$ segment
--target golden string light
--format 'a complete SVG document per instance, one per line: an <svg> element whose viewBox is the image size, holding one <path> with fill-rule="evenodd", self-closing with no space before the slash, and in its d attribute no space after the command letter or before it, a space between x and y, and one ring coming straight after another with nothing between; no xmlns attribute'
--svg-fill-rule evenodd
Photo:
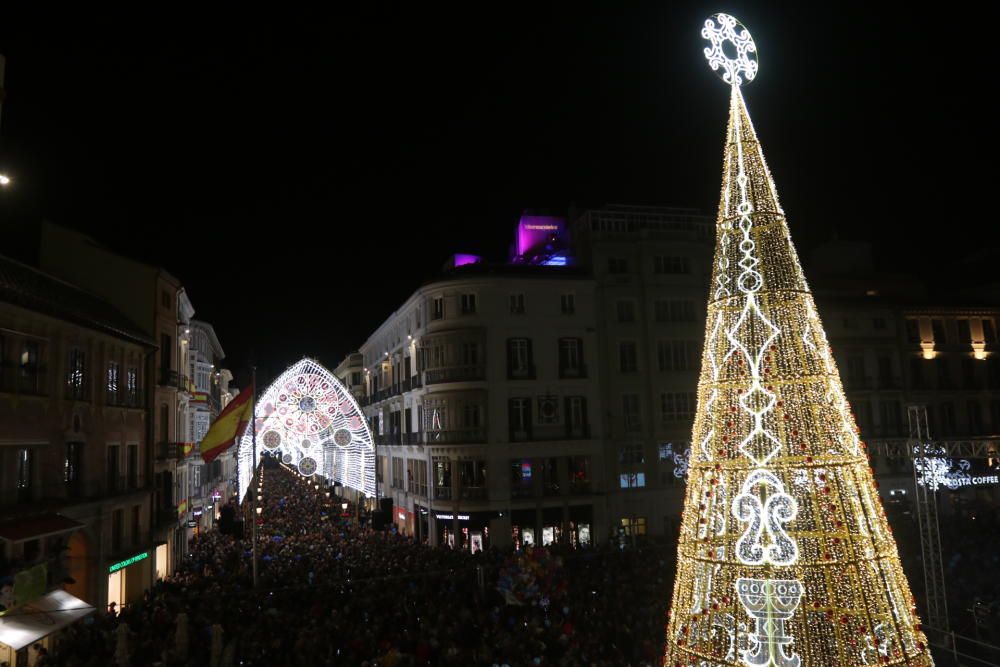
<svg viewBox="0 0 1000 667"><path fill-rule="evenodd" d="M718 15L707 21L703 35L713 43L706 53L714 68L730 73L731 101L705 343L677 563L677 573L667 630L666 665L689 667L853 667L933 664L868 461L818 314L795 251L777 193L744 102L738 72L748 82L757 71L756 63L725 62L725 40L737 39L739 48L728 48L742 58L757 51L746 29L730 16Z"/></svg>

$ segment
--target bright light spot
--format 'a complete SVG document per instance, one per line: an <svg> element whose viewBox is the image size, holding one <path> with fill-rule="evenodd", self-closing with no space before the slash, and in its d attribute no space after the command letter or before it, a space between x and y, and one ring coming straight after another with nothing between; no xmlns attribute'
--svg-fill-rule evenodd
<svg viewBox="0 0 1000 667"><path fill-rule="evenodd" d="M5 174L0 173L0 186L8 186L11 182L11 178Z"/></svg>

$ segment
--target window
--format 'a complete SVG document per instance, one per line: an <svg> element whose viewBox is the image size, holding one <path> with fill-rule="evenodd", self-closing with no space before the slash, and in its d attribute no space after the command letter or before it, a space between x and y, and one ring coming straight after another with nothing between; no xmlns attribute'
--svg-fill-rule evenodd
<svg viewBox="0 0 1000 667"><path fill-rule="evenodd" d="M661 393L661 414L663 422L668 422L693 419L695 414L697 401L695 392L681 392L677 393Z"/></svg>
<svg viewBox="0 0 1000 667"><path fill-rule="evenodd" d="M984 427L983 423L981 406L979 401L971 400L967 402L968 426L968 431L970 435L975 435L983 433Z"/></svg>
<svg viewBox="0 0 1000 667"><path fill-rule="evenodd" d="M624 341L619 344L620 372L637 372L637 352L636 343L632 341Z"/></svg>
<svg viewBox="0 0 1000 667"><path fill-rule="evenodd" d="M942 438L955 435L956 431L955 415L954 404L950 402L945 402L940 405L939 411L941 419L939 429L941 432L937 434L937 437Z"/></svg>
<svg viewBox="0 0 1000 667"><path fill-rule="evenodd" d="M529 378L532 374L531 343L530 339L524 338L510 338L508 342L507 366L509 378Z"/></svg>
<svg viewBox="0 0 1000 667"><path fill-rule="evenodd" d="M884 388L895 388L896 383L892 371L892 361L890 356L879 354L877 358L878 377L879 387Z"/></svg>
<svg viewBox="0 0 1000 667"><path fill-rule="evenodd" d="M515 441L530 439L532 422L531 415L531 402L529 398L523 397L509 398L508 405L508 410L509 424L511 435L511 439Z"/></svg>
<svg viewBox="0 0 1000 667"><path fill-rule="evenodd" d="M451 473L451 461L446 457L434 457L432 460L432 470L434 490L434 496L438 499L451 499L452 480Z"/></svg>
<svg viewBox="0 0 1000 667"><path fill-rule="evenodd" d="M113 492L121 489L119 476L120 468L120 447L117 445L107 445L106 454L107 459L106 463L107 479L109 490Z"/></svg>
<svg viewBox="0 0 1000 667"><path fill-rule="evenodd" d="M621 525L626 536L639 535L646 535L646 517L628 517L621 519Z"/></svg>
<svg viewBox="0 0 1000 667"><path fill-rule="evenodd" d="M32 490L34 473L33 469L34 455L30 449L26 448L17 450L17 485L18 501L25 502L32 499Z"/></svg>
<svg viewBox="0 0 1000 667"><path fill-rule="evenodd" d="M533 468L533 462L529 459L510 459L511 473L511 493L512 497L526 497L531 495L532 490Z"/></svg>
<svg viewBox="0 0 1000 667"><path fill-rule="evenodd" d="M953 384L950 367L948 360L942 357L938 357L934 362L937 368L938 382L938 388L951 388Z"/></svg>
<svg viewBox="0 0 1000 667"><path fill-rule="evenodd" d="M860 388L865 387L866 383L865 362L864 356L860 354L853 354L848 356L847 362L848 376L848 384L855 388Z"/></svg>
<svg viewBox="0 0 1000 667"><path fill-rule="evenodd" d="M464 404L464 427L468 429L476 429L480 427L481 419L481 406L477 404Z"/></svg>
<svg viewBox="0 0 1000 667"><path fill-rule="evenodd" d="M582 339L578 338L559 338L559 373L561 378L572 377L582 377L583 364L582 361Z"/></svg>
<svg viewBox="0 0 1000 667"><path fill-rule="evenodd" d="M443 297L436 297L433 299L432 320L438 320L443 319L444 315L444 301Z"/></svg>
<svg viewBox="0 0 1000 667"><path fill-rule="evenodd" d="M577 436L584 434L587 427L587 406L586 397L580 396L570 396L566 398L566 421L570 435Z"/></svg>
<svg viewBox="0 0 1000 667"><path fill-rule="evenodd" d="M361 384L362 382L361 376L361 372L352 372L350 378L351 385L356 386Z"/></svg>
<svg viewBox="0 0 1000 667"><path fill-rule="evenodd" d="M916 357L911 357L910 361L911 381L914 388L926 388L927 382L923 372L924 360Z"/></svg>
<svg viewBox="0 0 1000 667"><path fill-rule="evenodd" d="M462 354L463 364L467 366L475 366L479 364L478 354L479 344L474 342L466 342L462 344Z"/></svg>
<svg viewBox="0 0 1000 667"><path fill-rule="evenodd" d="M461 312L463 315L474 314L476 313L476 294L461 294Z"/></svg>
<svg viewBox="0 0 1000 667"><path fill-rule="evenodd" d="M139 487L139 455L139 448L137 444L131 444L127 446L127 458L126 462L127 470L127 478L128 488L135 489Z"/></svg>
<svg viewBox="0 0 1000 667"><path fill-rule="evenodd" d="M669 322L695 322L694 302L689 300L657 300L654 304L654 312L655 320L660 323Z"/></svg>
<svg viewBox="0 0 1000 667"><path fill-rule="evenodd" d="M138 370L134 367L128 367L126 374L126 392L128 404L133 407L138 406L139 402L138 381Z"/></svg>
<svg viewBox="0 0 1000 667"><path fill-rule="evenodd" d="M996 343L996 330L994 320L990 319L984 319L982 323L984 340L988 344Z"/></svg>
<svg viewBox="0 0 1000 667"><path fill-rule="evenodd" d="M645 459L642 444L632 443L620 446L618 453L619 465L626 467L630 467L639 466L645 463Z"/></svg>
<svg viewBox="0 0 1000 667"><path fill-rule="evenodd" d="M79 347L72 347L69 352L67 379L67 398L81 400L86 397L85 384L85 353Z"/></svg>
<svg viewBox="0 0 1000 667"><path fill-rule="evenodd" d="M939 345L947 342L946 332L944 320L940 319L932 319L932 330L935 344Z"/></svg>
<svg viewBox="0 0 1000 667"><path fill-rule="evenodd" d="M624 394L622 397L622 404L623 424L626 431L637 431L641 429L641 419L638 394Z"/></svg>
<svg viewBox="0 0 1000 667"><path fill-rule="evenodd" d="M575 294L563 294L561 297L561 310L562 314L575 314Z"/></svg>
<svg viewBox="0 0 1000 667"><path fill-rule="evenodd" d="M659 274L686 274L690 273L690 265L688 257L667 256L654 256L654 273Z"/></svg>
<svg viewBox="0 0 1000 667"><path fill-rule="evenodd" d="M39 344L34 341L22 341L21 352L19 363L19 377L20 391L28 393L42 393L42 388L39 363Z"/></svg>
<svg viewBox="0 0 1000 667"><path fill-rule="evenodd" d="M170 384L170 373L172 366L172 337L168 334L161 334L160 355L161 384Z"/></svg>
<svg viewBox="0 0 1000 667"><path fill-rule="evenodd" d="M106 388L107 402L110 404L116 404L118 400L120 384L120 364L116 361L109 361L107 369Z"/></svg>
<svg viewBox="0 0 1000 667"><path fill-rule="evenodd" d="M635 303L630 300L617 301L617 321L620 323L630 323L635 321Z"/></svg>
<svg viewBox="0 0 1000 667"><path fill-rule="evenodd" d="M611 274L623 274L628 272L627 260L623 258L608 258L608 272Z"/></svg>
<svg viewBox="0 0 1000 667"><path fill-rule="evenodd" d="M82 450L82 443L78 442L68 442L66 445L66 454L64 462L64 481L67 486L74 486L79 483L81 470L80 470Z"/></svg>
<svg viewBox="0 0 1000 667"><path fill-rule="evenodd" d="M645 474L642 472L634 472L630 473L620 473L620 488L640 488L645 487Z"/></svg>
<svg viewBox="0 0 1000 667"><path fill-rule="evenodd" d="M510 294L510 314L524 314L525 310L524 299L524 293Z"/></svg>
<svg viewBox="0 0 1000 667"><path fill-rule="evenodd" d="M391 462L392 480L391 487L398 489L404 489L404 482L403 477L404 463L403 458L393 457Z"/></svg>
<svg viewBox="0 0 1000 667"><path fill-rule="evenodd" d="M972 341L970 322L969 320L964 318L957 320L958 334L958 342L963 343L967 343Z"/></svg>
<svg viewBox="0 0 1000 667"><path fill-rule="evenodd" d="M172 309L172 297L168 290L163 290L161 293L161 302L163 307L167 309Z"/></svg>
<svg viewBox="0 0 1000 667"><path fill-rule="evenodd" d="M697 341L659 341L657 346L658 366L660 371L679 371L696 369L700 360Z"/></svg>
<svg viewBox="0 0 1000 667"><path fill-rule="evenodd" d="M881 424L881 430L883 435L894 436L902 434L903 428L900 403L897 401L891 401L881 400L879 404L879 413Z"/></svg>
<svg viewBox="0 0 1000 667"><path fill-rule="evenodd" d="M875 317L877 318L873 318L872 323L873 329L882 330L886 329L886 319L879 317Z"/></svg>
<svg viewBox="0 0 1000 667"><path fill-rule="evenodd" d="M918 344L921 342L921 338L919 330L919 321L916 319L906 319L906 330L907 342Z"/></svg>

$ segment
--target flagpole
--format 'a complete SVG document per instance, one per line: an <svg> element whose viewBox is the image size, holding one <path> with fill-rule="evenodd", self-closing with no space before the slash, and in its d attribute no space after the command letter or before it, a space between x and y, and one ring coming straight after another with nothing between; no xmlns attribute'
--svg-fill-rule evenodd
<svg viewBox="0 0 1000 667"><path fill-rule="evenodd" d="M250 417L252 426L253 472L251 480L252 514L252 568L253 586L256 590L258 584L258 532L257 495L254 483L257 481L258 470L255 414L256 410L256 367L252 365L252 381L251 412Z"/></svg>

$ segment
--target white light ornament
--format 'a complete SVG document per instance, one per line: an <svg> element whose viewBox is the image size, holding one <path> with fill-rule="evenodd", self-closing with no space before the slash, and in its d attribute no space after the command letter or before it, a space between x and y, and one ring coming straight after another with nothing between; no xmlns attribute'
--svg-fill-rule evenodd
<svg viewBox="0 0 1000 667"><path fill-rule="evenodd" d="M757 48L748 30L736 18L724 13L717 13L705 21L705 24L701 32L702 37L710 42L711 46L704 49L705 56L712 69L728 84L738 86L753 80L758 72Z"/></svg>

